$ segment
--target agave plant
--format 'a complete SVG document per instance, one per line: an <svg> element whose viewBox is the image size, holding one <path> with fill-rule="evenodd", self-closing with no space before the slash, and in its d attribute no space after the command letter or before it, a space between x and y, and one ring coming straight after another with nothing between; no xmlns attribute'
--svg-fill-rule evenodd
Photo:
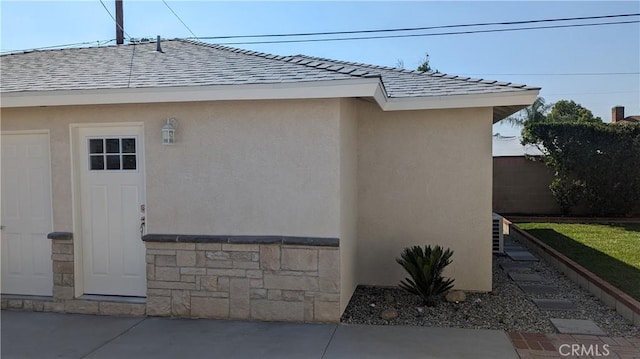
<svg viewBox="0 0 640 359"><path fill-rule="evenodd" d="M401 258L395 260L408 272L410 276L401 281L399 287L411 293L417 295L423 300L423 305L432 306L436 303L435 298L444 293L453 287L454 279L445 278L441 275L445 267L450 264L453 253L450 249L443 250L440 246L435 246L432 250L431 246L425 246L424 250L419 246L404 248Z"/></svg>

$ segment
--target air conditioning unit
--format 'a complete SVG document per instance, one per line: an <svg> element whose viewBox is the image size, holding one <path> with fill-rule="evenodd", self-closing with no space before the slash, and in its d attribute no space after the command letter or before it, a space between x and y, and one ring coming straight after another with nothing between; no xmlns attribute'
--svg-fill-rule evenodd
<svg viewBox="0 0 640 359"><path fill-rule="evenodd" d="M493 253L499 253L504 254L504 247L503 224L503 217L493 212L492 217L492 249Z"/></svg>

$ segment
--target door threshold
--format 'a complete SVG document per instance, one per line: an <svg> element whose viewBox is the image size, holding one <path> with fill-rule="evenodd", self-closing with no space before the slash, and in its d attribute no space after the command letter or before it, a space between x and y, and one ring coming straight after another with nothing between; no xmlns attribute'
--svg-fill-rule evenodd
<svg viewBox="0 0 640 359"><path fill-rule="evenodd" d="M86 294L77 298L77 299L93 301L114 302L121 303L142 304L146 304L146 297L125 296L109 295L96 295Z"/></svg>

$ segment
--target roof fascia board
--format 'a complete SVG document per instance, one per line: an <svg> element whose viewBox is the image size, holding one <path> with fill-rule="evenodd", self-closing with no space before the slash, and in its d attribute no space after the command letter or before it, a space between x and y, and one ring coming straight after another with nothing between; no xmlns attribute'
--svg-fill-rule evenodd
<svg viewBox="0 0 640 359"><path fill-rule="evenodd" d="M340 80L300 82L293 83L258 84L199 86L109 89L85 90L65 90L30 92L0 93L0 108L47 106L88 105L109 104L209 101L234 100L304 99L317 98L364 97L372 97L380 87L380 78L363 78Z"/></svg>
<svg viewBox="0 0 640 359"><path fill-rule="evenodd" d="M539 89L485 94L456 95L421 97L389 98L379 78L362 78L356 79L317 81L289 83L199 86L139 88L84 90L68 90L4 93L0 94L0 108L84 105L142 103L210 101L233 100L257 100L368 97L374 99L383 111L392 111L505 106L528 105L534 102L539 93Z"/></svg>
<svg viewBox="0 0 640 359"><path fill-rule="evenodd" d="M485 94L453 95L428 97L386 98L385 104L377 100L381 107L385 111L413 110L436 109L461 108L480 107L493 107L523 105L531 105L539 95L539 89L532 89L525 91L504 92Z"/></svg>

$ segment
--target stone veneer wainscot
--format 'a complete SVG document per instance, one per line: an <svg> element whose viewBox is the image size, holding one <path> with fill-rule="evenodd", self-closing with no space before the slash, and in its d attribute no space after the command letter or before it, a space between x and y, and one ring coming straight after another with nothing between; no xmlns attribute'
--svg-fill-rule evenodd
<svg viewBox="0 0 640 359"><path fill-rule="evenodd" d="M314 238L267 236L260 237L244 236L207 236L150 234L143 237L146 245L147 279L147 315L181 317L306 322L340 322L340 263L339 240L335 238Z"/></svg>

